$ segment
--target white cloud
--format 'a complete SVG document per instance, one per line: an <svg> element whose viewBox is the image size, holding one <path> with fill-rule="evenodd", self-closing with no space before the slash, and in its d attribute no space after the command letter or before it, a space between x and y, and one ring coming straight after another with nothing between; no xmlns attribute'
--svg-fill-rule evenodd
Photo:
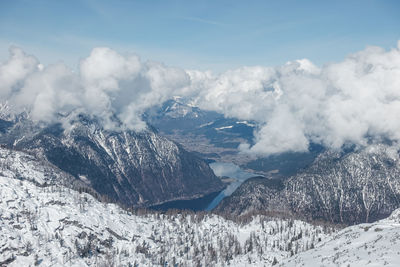
<svg viewBox="0 0 400 267"><path fill-rule="evenodd" d="M30 111L34 120L53 121L57 112L67 112L77 110L102 117L105 128L116 128L111 116L115 115L124 123L123 127L138 130L145 129L145 124L141 119L142 112L153 105L158 105L173 96L179 95L188 97L201 108L221 112L226 116L259 122L260 128L255 134L255 145L244 144L240 146L243 151L260 155L265 155L287 151L306 151L310 142L319 143L332 148L339 148L347 143L363 145L370 141L379 142L383 137L396 142L400 140L400 67L400 47L387 51L377 47L370 47L345 59L344 61L319 68L306 59L294 61L278 67L244 67L217 75L209 72L171 68L155 62L143 62L136 56L123 56L108 48L95 48L89 56L81 61L78 73L74 72L62 64L52 65L44 67L33 57L16 48L10 49L10 59L0 66L0 98L15 106L17 112L26 109Z"/></svg>
<svg viewBox="0 0 400 267"><path fill-rule="evenodd" d="M400 54L399 47L389 51L376 47L370 47L365 50L350 56L342 62L328 65L318 68L305 59L287 63L283 66L274 68L262 67L243 68L227 72L215 77L189 72L195 81L192 85L198 87L197 103L201 107L218 111L228 116L258 121L262 126L256 134L255 145L241 144L242 151L265 155L289 151L307 151L309 142L316 142L332 148L339 148L347 143L363 145L370 141L380 142L384 137L396 142L400 140L400 121L398 117L400 109Z"/></svg>
<svg viewBox="0 0 400 267"><path fill-rule="evenodd" d="M1 99L5 99L9 98L13 90L17 90L21 83L23 83L26 77L33 72L37 70L38 65L38 61L32 56L27 55L20 49L16 47L12 47L9 49L10 55L9 60L0 66L0 95Z"/></svg>
<svg viewBox="0 0 400 267"><path fill-rule="evenodd" d="M120 126L112 118L116 115L123 123L123 127L142 131L146 125L140 118L145 109L163 102L175 93L183 92L190 82L189 77L184 70L167 67L159 63L143 62L136 56L123 56L108 48L95 48L89 56L81 61L78 74L63 64L50 65L45 68L34 58L25 54L21 49L13 48L10 51L10 60L0 66L0 94L2 102L7 101L16 113L27 110L33 119L46 122L52 122L58 119L57 113L83 112L96 116L101 119L105 128L116 129Z"/></svg>

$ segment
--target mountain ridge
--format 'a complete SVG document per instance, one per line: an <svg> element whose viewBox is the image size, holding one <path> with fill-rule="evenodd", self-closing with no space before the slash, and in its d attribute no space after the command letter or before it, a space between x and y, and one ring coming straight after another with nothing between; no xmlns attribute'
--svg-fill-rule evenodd
<svg viewBox="0 0 400 267"><path fill-rule="evenodd" d="M37 158L48 161L87 185L101 195L106 195L112 200L124 205L136 207L144 207L163 203L169 201L183 199L192 199L222 190L224 186L220 180L216 177L205 161L185 150L179 145L159 135L150 128L141 132L126 130L117 131L105 130L95 119L85 116L81 116L69 121L69 126L66 130L61 123L45 125L35 123L23 116L18 116L7 129L5 133L0 134L0 142L10 148L24 151L35 154Z"/></svg>

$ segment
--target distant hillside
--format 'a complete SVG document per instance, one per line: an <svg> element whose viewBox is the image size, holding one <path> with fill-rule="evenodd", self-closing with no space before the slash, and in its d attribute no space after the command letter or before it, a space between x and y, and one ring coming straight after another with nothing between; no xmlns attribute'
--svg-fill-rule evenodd
<svg viewBox="0 0 400 267"><path fill-rule="evenodd" d="M394 155L391 147L384 145L374 145L363 149L346 153L327 151L319 155L315 161L307 168L283 181L256 178L247 180L230 196L225 199L217 206L216 211L229 214L240 215L252 212L276 212L290 214L299 218L330 221L329 222L350 224L374 221L389 216L393 210L400 207L400 162L396 151Z"/></svg>

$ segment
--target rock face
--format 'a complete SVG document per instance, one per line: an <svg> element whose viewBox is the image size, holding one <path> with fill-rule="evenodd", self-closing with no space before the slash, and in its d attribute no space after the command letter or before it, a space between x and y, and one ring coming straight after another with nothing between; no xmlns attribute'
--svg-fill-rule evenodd
<svg viewBox="0 0 400 267"><path fill-rule="evenodd" d="M32 123L29 119L23 118L15 119L12 125L6 124L0 138L1 144L20 150L27 151L52 164L81 181L101 195L105 195L114 201L130 206L143 207L179 199L191 199L222 190L224 186L203 160L186 151L182 147L150 130L138 133L133 131L106 131L94 120L84 116L79 116L66 131L60 124L41 126Z"/></svg>
<svg viewBox="0 0 400 267"><path fill-rule="evenodd" d="M374 221L387 216L394 210L400 206L400 164L398 158L398 152L385 145L374 145L364 149L347 153L342 153L327 151L318 156L312 165L303 171L283 181L256 178L250 179L243 183L235 193L221 202L215 211L232 213L238 215L250 212L280 212L315 220L323 220L338 223L350 224Z"/></svg>

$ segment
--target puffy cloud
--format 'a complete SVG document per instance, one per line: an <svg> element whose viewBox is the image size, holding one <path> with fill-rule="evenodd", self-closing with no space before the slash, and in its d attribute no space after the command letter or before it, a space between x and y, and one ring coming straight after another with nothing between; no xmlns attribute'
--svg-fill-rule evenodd
<svg viewBox="0 0 400 267"><path fill-rule="evenodd" d="M230 117L235 117L245 119L257 119L262 116L261 111L267 108L272 108L273 102L273 97L278 97L279 92L274 91L271 85L271 80L275 74L274 68L252 67L244 67L239 69L225 72L219 76L213 76L209 73L201 75L197 72L188 72L196 89L192 91L196 94L196 104L203 108L218 111Z"/></svg>
<svg viewBox="0 0 400 267"><path fill-rule="evenodd" d="M20 84L24 82L24 80L27 76L33 72L38 70L39 63L33 56L29 56L25 54L22 50L16 47L12 47L9 49L10 55L10 59L6 62L0 66L0 99L8 99L13 90L18 90L17 86L21 86Z"/></svg>
<svg viewBox="0 0 400 267"><path fill-rule="evenodd" d="M53 121L57 118L56 114L75 111L85 112L102 118L105 128L120 128L112 118L118 117L125 128L140 130L146 127L140 116L149 107L160 104L173 96L184 96L203 109L212 110L223 113L228 117L257 121L259 125L253 145L243 144L239 148L245 152L265 155L290 151L306 151L311 142L318 143L333 148L340 148L346 144L364 145L370 142L379 142L385 138L396 142L400 141L400 121L397 116L400 112L400 42L398 47L388 51L378 47L371 47L349 56L341 62L326 65L320 68L305 59L293 61L279 67L244 67L216 75L210 72L172 68L156 62L142 62L136 55L124 56L108 48L95 48L89 56L81 61L78 73L61 64L44 67L33 57L16 48L10 49L10 59L0 66L0 95L2 102L7 101L18 111L28 110L35 120Z"/></svg>
<svg viewBox="0 0 400 267"><path fill-rule="evenodd" d="M119 130L122 126L114 119L115 115L123 123L122 127L137 130L142 130L147 126L141 119L142 113L149 107L162 103L175 93L182 93L189 84L189 77L184 70L167 67L159 63L143 62L135 55L123 56L108 48L96 48L92 50L91 54L80 62L79 71L75 72L63 64L59 64L43 67L34 57L26 55L21 49L14 48L10 50L10 59L0 66L0 90L1 102L7 101L15 113L19 113L23 111L28 111L32 118L37 121L52 122L59 119L58 114L75 114L82 112L101 118L104 128Z"/></svg>
<svg viewBox="0 0 400 267"><path fill-rule="evenodd" d="M131 89L126 95L132 98L129 104L125 107L123 109L119 117L124 124L128 126L131 125L136 125L136 128L145 128L145 123L141 121L140 116L146 109L152 106L161 104L176 94L182 94L185 87L189 86L190 82L189 78L185 71L180 69L167 67L161 64L152 62L148 62L143 71L139 80L142 81L140 86L130 84Z"/></svg>
<svg viewBox="0 0 400 267"><path fill-rule="evenodd" d="M300 121L298 121L290 111L287 106L280 106L272 113L268 124L255 133L255 144L251 147L247 144L242 144L240 147L241 150L247 152L252 152L258 155L282 153L280 152L291 151L296 152L308 150L309 141L306 137L303 128L305 124Z"/></svg>
<svg viewBox="0 0 400 267"><path fill-rule="evenodd" d="M119 84L123 81L130 81L136 78L142 66L139 60L136 56L125 58L109 48L94 48L89 57L83 60L80 65L80 75L82 79L82 83L84 87L86 103L89 109L99 112L111 108L112 103L112 99L111 95L118 94L121 89Z"/></svg>
<svg viewBox="0 0 400 267"><path fill-rule="evenodd" d="M69 112L77 107L81 106L81 90L78 77L71 72L67 67L61 64L52 65L32 73L27 77L23 85L18 91L14 93L10 99L10 103L13 104L18 112L28 109L33 119L52 122L55 118L55 114L65 112Z"/></svg>
<svg viewBox="0 0 400 267"><path fill-rule="evenodd" d="M364 145L370 142L379 142L383 139L388 139L396 142L400 141L400 121L398 117L400 109L400 47L387 51L378 47L371 47L350 56L343 61L318 68L306 59L294 61L275 68L260 67L244 68L228 72L216 77L202 77L196 73L191 76L198 81L193 85L201 88L196 102L201 107L222 112L228 116L259 121L261 127L255 134L255 145L244 144L240 146L243 151L263 155L292 151L306 151L310 142L319 143L332 148L340 148L346 144ZM199 79L206 80L201 83Z"/></svg>

